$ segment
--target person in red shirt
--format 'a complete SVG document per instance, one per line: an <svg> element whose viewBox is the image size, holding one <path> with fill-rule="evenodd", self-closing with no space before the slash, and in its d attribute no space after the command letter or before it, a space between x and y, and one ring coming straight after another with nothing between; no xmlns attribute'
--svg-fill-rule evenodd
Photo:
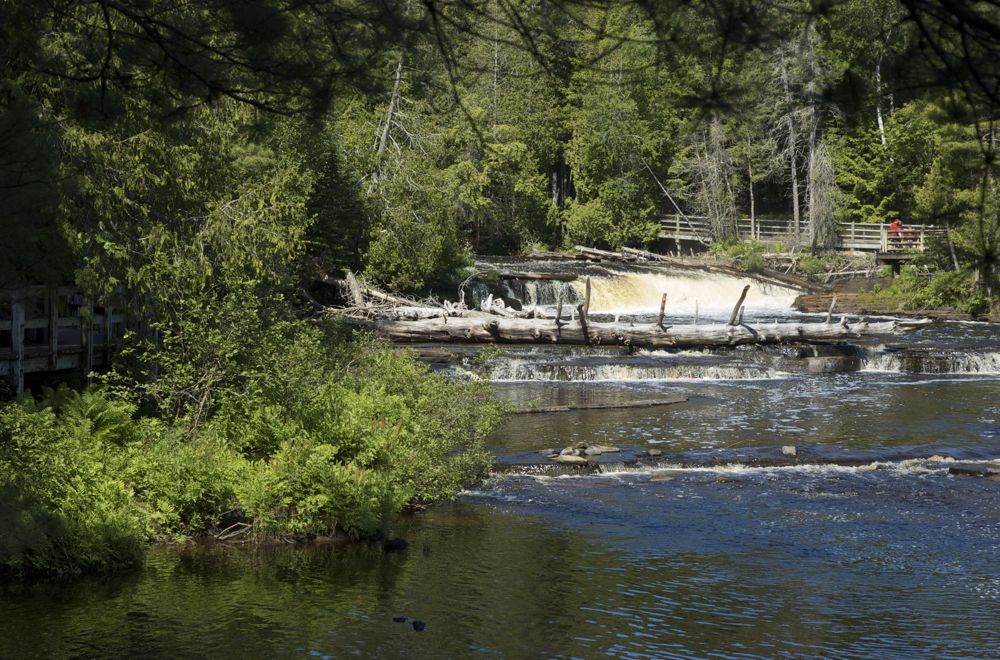
<svg viewBox="0 0 1000 660"><path fill-rule="evenodd" d="M901 243L900 236L903 229L903 223L897 218L891 221L888 228L888 234L890 245L895 249L901 249Z"/></svg>

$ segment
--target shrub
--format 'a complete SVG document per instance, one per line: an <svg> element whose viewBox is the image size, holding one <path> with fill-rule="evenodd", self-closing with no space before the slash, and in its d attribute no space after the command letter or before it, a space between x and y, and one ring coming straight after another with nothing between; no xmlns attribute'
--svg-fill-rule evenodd
<svg viewBox="0 0 1000 660"><path fill-rule="evenodd" d="M227 513L241 514L260 535L349 533L358 536L374 533L407 504L449 498L485 475L490 463L482 441L504 412L486 382L452 382L386 344L359 335L347 342L339 325L276 324L253 354L257 361L242 366L243 392L226 387L215 416L196 426L190 418L162 419L137 417L137 406L108 389L47 391L41 400L6 404L0 414L0 572L64 574L136 563L150 538L186 538L218 527Z"/></svg>
<svg viewBox="0 0 1000 660"><path fill-rule="evenodd" d="M758 272L766 269L766 263L763 257L765 249L764 244L758 241L731 241L713 243L710 247L711 254L732 259L738 269L747 272Z"/></svg>
<svg viewBox="0 0 1000 660"><path fill-rule="evenodd" d="M281 412L266 407L276 404L270 397L285 388L262 393L261 408L250 412L255 447L276 446L272 459L255 461L249 478L239 488L239 502L261 533L326 533L338 529L359 535L374 532L406 504L454 497L461 489L485 475L489 464L482 440L499 420L503 410L485 382L454 383L384 344L358 337L347 350L331 351L320 330L310 329L296 339L301 345L292 353L312 355L311 363L326 380L308 379L314 386L296 396L286 398Z"/></svg>
<svg viewBox="0 0 1000 660"><path fill-rule="evenodd" d="M60 390L46 395L42 403L8 404L0 409L0 530L0 571L18 574L73 574L88 570L134 564L141 560L145 534L142 514L133 501L131 489L123 477L126 458L122 444L130 435L130 425L123 423L133 410L128 404L105 399L100 392Z"/></svg>

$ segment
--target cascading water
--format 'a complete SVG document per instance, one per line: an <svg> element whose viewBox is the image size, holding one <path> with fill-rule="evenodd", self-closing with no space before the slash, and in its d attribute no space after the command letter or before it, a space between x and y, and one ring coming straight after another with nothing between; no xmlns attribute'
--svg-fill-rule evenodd
<svg viewBox="0 0 1000 660"><path fill-rule="evenodd" d="M799 293L793 289L717 273L678 269L654 273L638 273L624 272L611 277L591 278L592 287L590 309L592 313L623 314L649 313L658 311L663 293L667 294L666 308L673 317L693 317L697 311L702 318L717 318L728 317L744 285L751 285L745 304L748 315L787 313ZM572 283L581 297L586 284L578 279Z"/></svg>
<svg viewBox="0 0 1000 660"><path fill-rule="evenodd" d="M575 305L582 301L582 291L572 283L568 282L545 280L513 280L508 283L512 295L520 300L524 307L555 307L561 299L564 304Z"/></svg>
<svg viewBox="0 0 1000 660"><path fill-rule="evenodd" d="M964 375L1000 375L1000 351L970 351L956 350L945 352L931 352L923 350L909 350L897 351L871 350L862 363L862 371L873 372L900 373L937 375L945 374Z"/></svg>
<svg viewBox="0 0 1000 660"><path fill-rule="evenodd" d="M490 294L504 298L509 305L513 299L524 308L536 307L551 310L560 302L573 308L584 300L586 277L591 279L590 314L647 315L658 311L663 293L667 294L666 314L673 318L693 318L696 313L705 320L727 318L745 285L751 284L745 303L747 318L787 314L799 292L791 288L725 274L694 269L660 267L656 272L617 270L560 262L535 262L528 266L511 262L500 264L477 264L481 270L517 270L522 268L541 273L576 273L577 279L571 281L504 278L499 285L491 287L479 281L466 289L472 304L477 306Z"/></svg>
<svg viewBox="0 0 1000 660"><path fill-rule="evenodd" d="M782 377L783 373L765 364L756 364L739 361L735 362L709 355L642 355L611 357L599 357L583 354L570 355L559 357L545 357L509 356L492 364L481 376L495 382L542 381L547 382L663 381L768 379Z"/></svg>

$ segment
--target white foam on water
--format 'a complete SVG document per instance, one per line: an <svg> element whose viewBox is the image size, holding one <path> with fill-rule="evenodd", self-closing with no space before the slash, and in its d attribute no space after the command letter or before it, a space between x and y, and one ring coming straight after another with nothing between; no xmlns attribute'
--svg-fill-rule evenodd
<svg viewBox="0 0 1000 660"><path fill-rule="evenodd" d="M890 472L900 475L913 474L932 474L943 475L948 474L948 463L954 463L954 459L936 456L932 457L908 459L900 461L875 461L861 465L843 465L831 463L802 464L774 466L753 466L736 462L723 465L697 466L663 463L654 466L640 465L606 464L608 468L603 468L598 476L616 476L621 475L644 476L681 476L691 474L710 474L736 476L748 476L772 474L802 474L814 476ZM980 461L961 461L965 463L997 464L997 460L982 460ZM595 475L563 475L575 478L581 478Z"/></svg>
<svg viewBox="0 0 1000 660"><path fill-rule="evenodd" d="M1000 352L974 352L952 351L947 353L926 355L918 354L878 352L864 358L861 371L876 373L905 373L929 375L943 374L948 375L1000 375Z"/></svg>
<svg viewBox="0 0 1000 660"><path fill-rule="evenodd" d="M661 273L621 273L611 278L591 278L592 287L590 309L591 313L623 314L658 311L663 293L667 294L666 310L670 316L694 316L696 309L701 317L728 317L745 284L752 286L744 303L748 315L763 312L788 312L799 293L793 289L723 274L686 270ZM578 280L572 283L581 298L586 284Z"/></svg>
<svg viewBox="0 0 1000 660"><path fill-rule="evenodd" d="M733 381L765 381L788 378L790 374L752 365L703 365L686 363L655 365L566 363L554 362L543 362L510 359L500 361L489 368L488 379L494 382L646 382Z"/></svg>

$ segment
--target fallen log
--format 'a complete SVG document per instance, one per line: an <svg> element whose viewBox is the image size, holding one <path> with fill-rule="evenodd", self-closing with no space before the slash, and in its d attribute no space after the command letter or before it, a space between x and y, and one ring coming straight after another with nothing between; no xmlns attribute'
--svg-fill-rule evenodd
<svg viewBox="0 0 1000 660"><path fill-rule="evenodd" d="M531 280L552 281L562 281L567 282L576 280L579 276L575 273L563 272L553 272L549 273L543 272L531 272L509 271L497 271L496 274L499 279Z"/></svg>
<svg viewBox="0 0 1000 660"><path fill-rule="evenodd" d="M626 256L641 260L645 260L661 262L671 262L675 261L675 258L643 250L625 247L623 247L621 253Z"/></svg>
<svg viewBox="0 0 1000 660"><path fill-rule="evenodd" d="M631 259L619 252L613 252L578 245L574 246L574 250L587 257L594 258L599 260L604 259L613 259L621 261L630 261Z"/></svg>
<svg viewBox="0 0 1000 660"><path fill-rule="evenodd" d="M900 334L926 326L932 322L928 319L910 321L860 322L849 323L845 317L838 323L778 323L750 326L746 324L732 325L722 324L678 325L661 328L655 325L633 326L611 323L568 324L546 319L526 319L495 317L488 319L459 317L446 319L436 318L411 321L349 319L348 323L371 330L393 341L402 342L415 341L509 343L550 343L584 345L621 345L652 348L730 346L744 344L769 344L789 342L829 341L872 335Z"/></svg>

